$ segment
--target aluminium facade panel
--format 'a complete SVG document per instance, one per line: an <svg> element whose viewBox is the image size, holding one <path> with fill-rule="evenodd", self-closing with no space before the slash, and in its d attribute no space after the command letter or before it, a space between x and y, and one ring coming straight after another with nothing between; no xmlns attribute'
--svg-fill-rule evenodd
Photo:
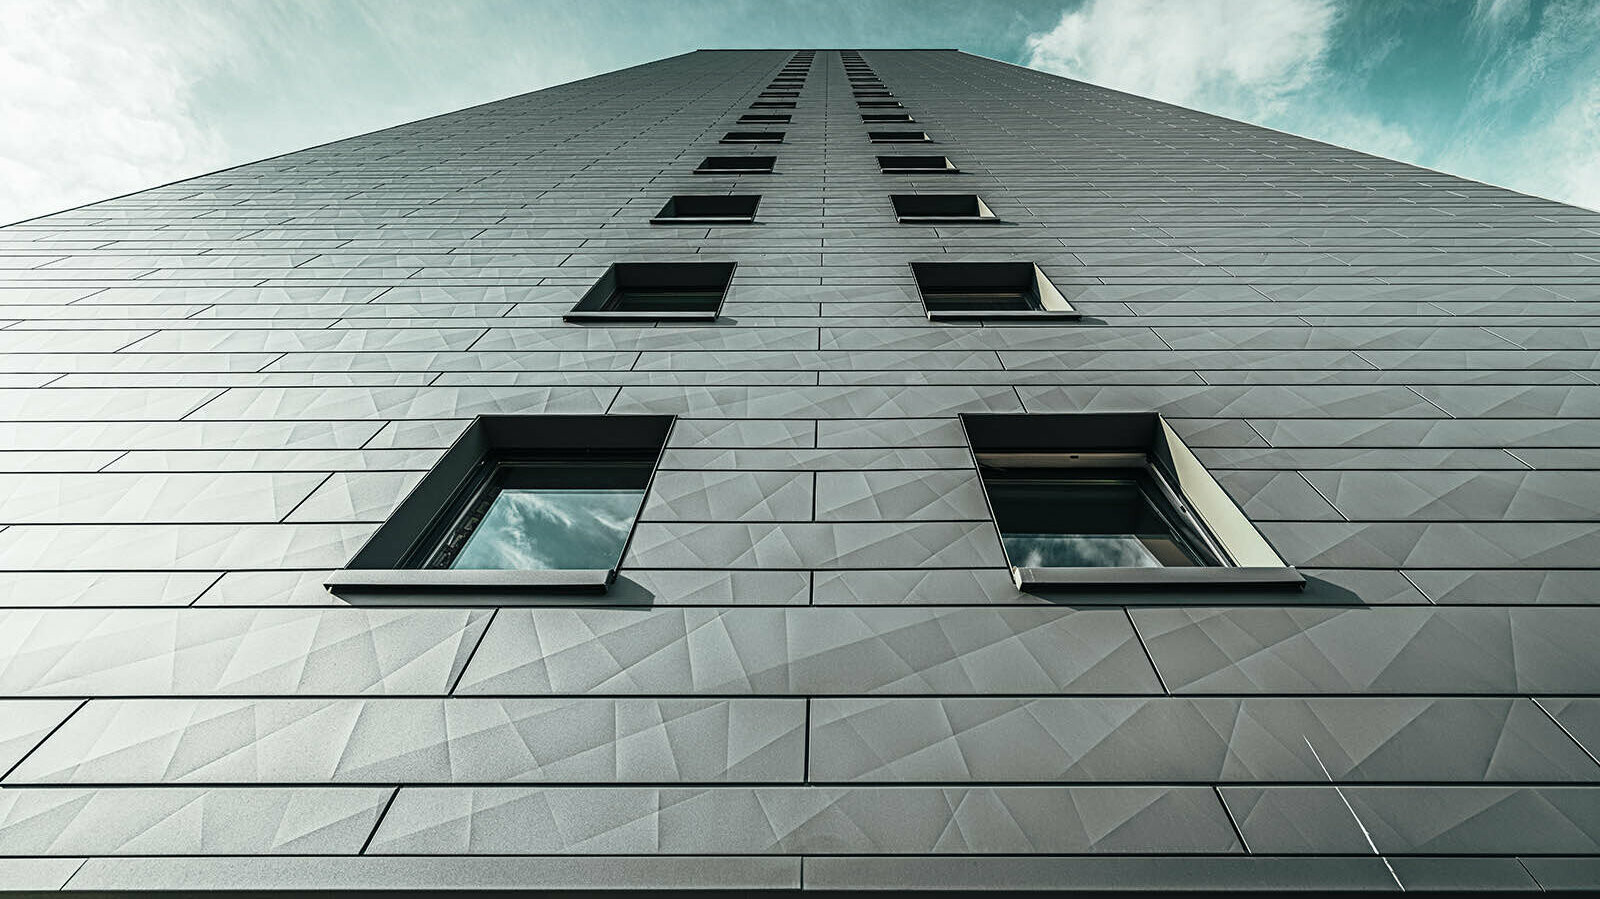
<svg viewBox="0 0 1600 899"><path fill-rule="evenodd" d="M817 51L766 175L694 174L759 95L793 51L695 52L0 228L0 884L29 889L669 888L1580 887L1600 882L1600 485L1600 214L954 51L862 50L862 58L959 173L882 174L838 51ZM1308 585L1304 594L1237 590L1028 594L1013 588L957 417L960 412L1159 411ZM616 584L603 598L528 593L335 598L324 587L477 414L675 414L677 418ZM738 262L716 322L566 324L561 317L614 262ZM911 276L911 262L1036 262L1083 317L1080 321L929 322ZM650 224L671 196L761 195L755 224ZM973 193L999 223L898 223L890 194Z"/></svg>

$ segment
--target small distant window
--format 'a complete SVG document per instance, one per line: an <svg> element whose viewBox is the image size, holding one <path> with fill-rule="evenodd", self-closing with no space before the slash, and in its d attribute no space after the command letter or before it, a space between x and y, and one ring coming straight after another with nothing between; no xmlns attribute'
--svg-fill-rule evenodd
<svg viewBox="0 0 1600 899"><path fill-rule="evenodd" d="M955 173L960 170L945 156L923 155L878 155L877 160L883 173Z"/></svg>
<svg viewBox="0 0 1600 899"><path fill-rule="evenodd" d="M861 118L864 124L877 124L910 123L916 121L909 113L862 113Z"/></svg>
<svg viewBox="0 0 1600 899"><path fill-rule="evenodd" d="M1035 264L1026 262L981 263L937 263L915 262L910 265L928 317L933 320L1054 317L1075 319L1081 316Z"/></svg>
<svg viewBox="0 0 1600 899"><path fill-rule="evenodd" d="M772 173L776 156L712 156L705 158L695 171L698 174L737 174Z"/></svg>
<svg viewBox="0 0 1600 899"><path fill-rule="evenodd" d="M1222 584L1303 587L1305 579L1281 559L1162 418L1156 413L1084 413L1076 414L965 414L961 418L1013 577L1020 589L1042 588Z"/></svg>
<svg viewBox="0 0 1600 899"><path fill-rule="evenodd" d="M911 195L897 194L890 197L898 220L904 223L936 224L943 223L992 223L1000 220L979 196L971 194L921 194Z"/></svg>
<svg viewBox="0 0 1600 899"><path fill-rule="evenodd" d="M870 98L887 98L894 95L886 90L858 90L853 92L854 96L859 99Z"/></svg>
<svg viewBox="0 0 1600 899"><path fill-rule="evenodd" d="M714 320L719 312L736 266L732 263L713 262L695 263L615 263L563 318L567 321L643 320Z"/></svg>
<svg viewBox="0 0 1600 899"><path fill-rule="evenodd" d="M796 108L796 102L792 100L756 100L750 104L750 108L757 109L792 109Z"/></svg>
<svg viewBox="0 0 1600 899"><path fill-rule="evenodd" d="M903 108L903 105L897 100L871 99L857 99L857 106L860 108Z"/></svg>
<svg viewBox="0 0 1600 899"><path fill-rule="evenodd" d="M736 224L753 222L760 199L760 195L676 195L667 201L660 211L651 221L656 224Z"/></svg>
<svg viewBox="0 0 1600 899"><path fill-rule="evenodd" d="M741 124L789 124L793 116L788 114L744 114L737 120Z"/></svg>
<svg viewBox="0 0 1600 899"><path fill-rule="evenodd" d="M779 131L731 131L724 134L720 141L722 143L783 143L785 136L785 132Z"/></svg>
<svg viewBox="0 0 1600 899"><path fill-rule="evenodd" d="M533 588L604 591L614 578L672 423L671 416L535 415L479 415L342 571L334 572L327 584L335 593Z"/></svg>
<svg viewBox="0 0 1600 899"><path fill-rule="evenodd" d="M905 130L885 131L868 131L868 138L870 142L879 143L896 143L929 142L930 138L924 131Z"/></svg>

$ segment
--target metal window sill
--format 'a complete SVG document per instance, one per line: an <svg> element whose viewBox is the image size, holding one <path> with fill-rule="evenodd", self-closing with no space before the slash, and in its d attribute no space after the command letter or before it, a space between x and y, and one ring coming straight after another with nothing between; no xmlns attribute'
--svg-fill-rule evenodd
<svg viewBox="0 0 1600 899"><path fill-rule="evenodd" d="M1081 568L1011 568L1014 585L1023 590L1039 590L1118 587L1137 588L1247 586L1304 589L1305 578L1293 567L1264 567Z"/></svg>
<svg viewBox="0 0 1600 899"><path fill-rule="evenodd" d="M629 311L595 311L572 311L565 314L563 320L569 322L602 321L684 321L695 322L716 320L719 314L715 311L695 312L651 312Z"/></svg>
<svg viewBox="0 0 1600 899"><path fill-rule="evenodd" d="M975 310L971 311L950 310L946 311L929 311L926 316L933 321L954 321L996 319L1022 320L1045 319L1077 320L1082 318L1082 312L1072 311L1031 310L1024 311L1004 310L991 311Z"/></svg>
<svg viewBox="0 0 1600 899"><path fill-rule="evenodd" d="M753 216L744 217L734 216L725 216L723 217L657 217L650 219L650 224L677 225L708 225L749 224L754 223Z"/></svg>
<svg viewBox="0 0 1600 899"><path fill-rule="evenodd" d="M907 224L993 224L1001 221L998 217L990 216L899 216L896 221Z"/></svg>
<svg viewBox="0 0 1600 899"><path fill-rule="evenodd" d="M569 592L604 593L616 577L616 569L568 570L341 569L330 574L324 585L335 594L407 591L501 591L521 589L533 589Z"/></svg>

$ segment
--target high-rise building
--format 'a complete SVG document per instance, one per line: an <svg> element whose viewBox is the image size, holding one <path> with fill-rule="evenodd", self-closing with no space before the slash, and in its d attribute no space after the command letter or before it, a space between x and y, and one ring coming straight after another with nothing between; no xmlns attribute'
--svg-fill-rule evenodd
<svg viewBox="0 0 1600 899"><path fill-rule="evenodd" d="M695 52L94 204L0 230L0 600L0 883L16 888L879 887L1573 887L1600 882L1600 526L1600 214L949 50Z"/></svg>

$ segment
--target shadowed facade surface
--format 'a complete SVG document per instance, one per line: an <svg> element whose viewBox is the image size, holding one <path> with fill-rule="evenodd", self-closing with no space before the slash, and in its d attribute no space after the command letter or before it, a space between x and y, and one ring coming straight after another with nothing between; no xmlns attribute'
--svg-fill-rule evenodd
<svg viewBox="0 0 1600 899"><path fill-rule="evenodd" d="M771 174L694 174L705 157L747 152L720 143L794 52L695 52L0 229L0 884L12 889L658 888L1572 888L1600 883L1600 382L1600 214L951 51L862 51L913 124L864 124L838 52L818 51L783 129ZM1309 586L1301 591L1023 592L1013 587L958 412L1159 411ZM425 593L335 598L324 587L477 414L637 413L678 415L612 589L602 596ZM737 262L719 318L693 324L561 320L614 262ZM930 322L908 262L1036 262L1082 319ZM867 131L915 127L960 171L882 174ZM760 195L755 224L650 224L674 195ZM1000 222L898 224L890 194L976 194Z"/></svg>

